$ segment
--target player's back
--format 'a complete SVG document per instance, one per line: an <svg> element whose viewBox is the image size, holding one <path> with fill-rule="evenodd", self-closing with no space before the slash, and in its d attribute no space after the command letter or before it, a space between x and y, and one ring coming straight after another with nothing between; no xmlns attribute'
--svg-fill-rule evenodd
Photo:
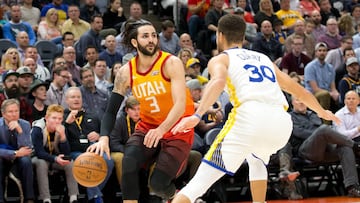
<svg viewBox="0 0 360 203"><path fill-rule="evenodd" d="M234 48L225 51L229 57L229 62L228 73L227 86L232 104L236 107L243 103L250 101L257 101L257 102L270 104L288 106L287 102L282 91L277 81L274 66L270 59L265 55L254 51L238 48Z"/></svg>

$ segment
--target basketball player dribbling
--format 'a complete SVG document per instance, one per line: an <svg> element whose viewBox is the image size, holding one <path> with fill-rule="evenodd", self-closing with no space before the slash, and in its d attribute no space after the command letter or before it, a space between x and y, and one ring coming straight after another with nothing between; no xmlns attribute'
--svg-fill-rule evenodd
<svg viewBox="0 0 360 203"><path fill-rule="evenodd" d="M225 174L234 174L246 158L249 166L249 178L253 202L265 202L268 175L266 167L270 156L287 143L292 130L292 123L290 115L286 111L288 105L281 89L295 96L321 117L327 120L340 121L331 112L323 109L312 94L307 91L275 66L268 57L258 52L247 50L241 48L246 24L240 17L229 14L222 17L218 22L217 43L219 54L210 60L208 67L211 78L205 89L199 106L194 115L182 119L172 130L174 134L192 129L199 122L201 117L216 100L226 86L230 96L230 100L234 106L226 123L205 156L197 172L190 182L176 195L171 203L182 203L193 202L205 192L215 182Z"/></svg>
<svg viewBox="0 0 360 203"><path fill-rule="evenodd" d="M144 21L130 21L126 22L123 37L123 44L129 48L136 49L138 55L133 58L118 71L115 79L113 92L110 98L108 106L103 118L101 126L101 137L98 142L89 147L87 151L93 151L101 154L105 152L109 157L109 141L108 137L114 125L116 114L123 99L128 89L131 89L133 96L140 102L140 120L137 124L134 132L127 141L124 153L122 169L122 182L121 184L124 203L133 203L138 202L140 193L139 176L140 169L144 166L149 166L156 162L154 169L149 178L149 185L154 193L164 199L168 199L174 196L176 188L173 180L177 178L185 168L193 140L194 134L194 130L192 129L174 134L170 132L171 128L183 117L192 115L194 112L194 105L189 90L186 89L185 80L185 74L182 63L180 59L170 54L159 50L159 42L158 35L155 28L150 22Z"/></svg>

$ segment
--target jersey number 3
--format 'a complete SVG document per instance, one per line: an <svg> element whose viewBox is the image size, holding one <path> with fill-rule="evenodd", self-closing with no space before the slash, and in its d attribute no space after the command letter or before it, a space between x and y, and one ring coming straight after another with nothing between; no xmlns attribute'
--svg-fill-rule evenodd
<svg viewBox="0 0 360 203"><path fill-rule="evenodd" d="M155 96L151 96L144 99L147 101L150 101L151 102L150 107L153 108L149 111L152 113L160 112L160 108L158 104L157 99L156 100Z"/></svg>
<svg viewBox="0 0 360 203"><path fill-rule="evenodd" d="M265 79L263 78L270 80L271 82L275 82L275 75L271 68L270 68L267 66L262 65L259 67L252 65L248 64L243 67L248 71L251 71L251 75L249 75L249 81L252 82L261 82Z"/></svg>

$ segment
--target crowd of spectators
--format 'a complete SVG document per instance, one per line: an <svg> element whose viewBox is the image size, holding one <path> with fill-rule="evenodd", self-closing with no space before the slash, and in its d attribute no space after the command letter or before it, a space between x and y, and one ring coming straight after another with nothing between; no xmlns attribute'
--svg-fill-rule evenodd
<svg viewBox="0 0 360 203"><path fill-rule="evenodd" d="M143 2L134 1L130 5L129 16L126 16L120 0L86 0L82 1L58 0L46 1L24 0L10 5L9 1L3 1L0 8L2 15L0 37L12 41L17 47L8 49L2 54L0 67L1 81L0 101L1 109L0 132L0 179L4 179L15 164L23 186L25 200L30 203L37 199L51 203L48 181L44 176L47 171L53 169L65 170L70 202L76 203L79 191L70 175L72 162L64 159L63 155L70 155L74 159L90 145L99 139L101 121L113 87L115 75L122 65L128 62L137 53L124 49L122 42L125 22L130 19L140 23L146 21L142 9ZM360 197L360 187L358 181L349 181L358 177L354 169L354 160L343 160L344 154L355 152L355 157L359 155L358 137L360 133L360 120L357 116L360 90L359 68L360 56L360 2L354 1L304 0L238 0L235 5L227 0L188 0L187 4L181 5L186 11L185 30L177 30L175 18L162 21L158 36L160 49L180 58L183 64L187 85L195 105L201 100L201 93L209 78L207 71L207 62L212 56L219 54L216 49L217 23L221 16L231 13L242 16L247 25L243 47L260 52L268 56L281 70L295 79L313 93L323 107L336 113L344 120L342 125L330 130L331 123L323 121L303 108L296 98L287 98L294 107L289 109L297 127L296 118L307 116L313 118L305 135L300 128L295 128L287 147L279 151L281 166L288 166L289 157L296 156L316 162L324 161L323 157L312 157L305 153L312 152L311 144L316 137L316 143L321 142L324 149L319 155L324 155L326 146L337 143L337 150L332 149L334 154L342 164L345 179L344 184L350 196ZM114 131L109 137L115 141L110 144L113 160L106 160L109 170L106 181L110 176L113 166L120 184L123 146L138 120L139 112L137 101L129 97L119 115ZM229 95L224 91L212 108L208 110L194 131L202 140L208 131L214 128L221 128L227 118L229 102ZM55 44L57 48L51 63L44 63L36 46L37 41L45 40ZM94 203L103 202L101 191L107 181L97 187L87 189L87 197ZM288 187L284 191L284 197L292 199L302 199L301 194L294 193L294 186L286 180ZM190 177L196 169L199 159L197 153L192 152L189 159ZM37 177L39 197L35 196L33 185L34 181L33 177ZM350 127L346 125L348 114L353 116ZM117 131L127 132L126 136L117 138ZM332 138L326 140L318 139L320 133ZM0 203L4 201L4 193L0 190ZM31 161L37 176L32 176ZM11 140L19 134L24 135L18 140ZM149 5L148 13L152 13L153 5ZM339 139L342 134L348 138ZM291 167L284 170L290 173ZM34 151L30 160L32 147Z"/></svg>

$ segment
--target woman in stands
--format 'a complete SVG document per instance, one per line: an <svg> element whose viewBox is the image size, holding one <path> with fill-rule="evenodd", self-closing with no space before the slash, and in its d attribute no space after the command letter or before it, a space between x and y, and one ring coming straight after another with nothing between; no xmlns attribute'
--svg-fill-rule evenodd
<svg viewBox="0 0 360 203"><path fill-rule="evenodd" d="M57 10L54 8L52 8L47 11L46 16L44 20L40 22L38 30L38 40L52 40L59 39L60 41L58 42L61 42L61 26L58 16Z"/></svg>
<svg viewBox="0 0 360 203"><path fill-rule="evenodd" d="M17 49L15 48L8 48L6 52L4 53L2 57L1 62L0 74L8 70L12 70L16 71L22 64L20 59L20 55Z"/></svg>

